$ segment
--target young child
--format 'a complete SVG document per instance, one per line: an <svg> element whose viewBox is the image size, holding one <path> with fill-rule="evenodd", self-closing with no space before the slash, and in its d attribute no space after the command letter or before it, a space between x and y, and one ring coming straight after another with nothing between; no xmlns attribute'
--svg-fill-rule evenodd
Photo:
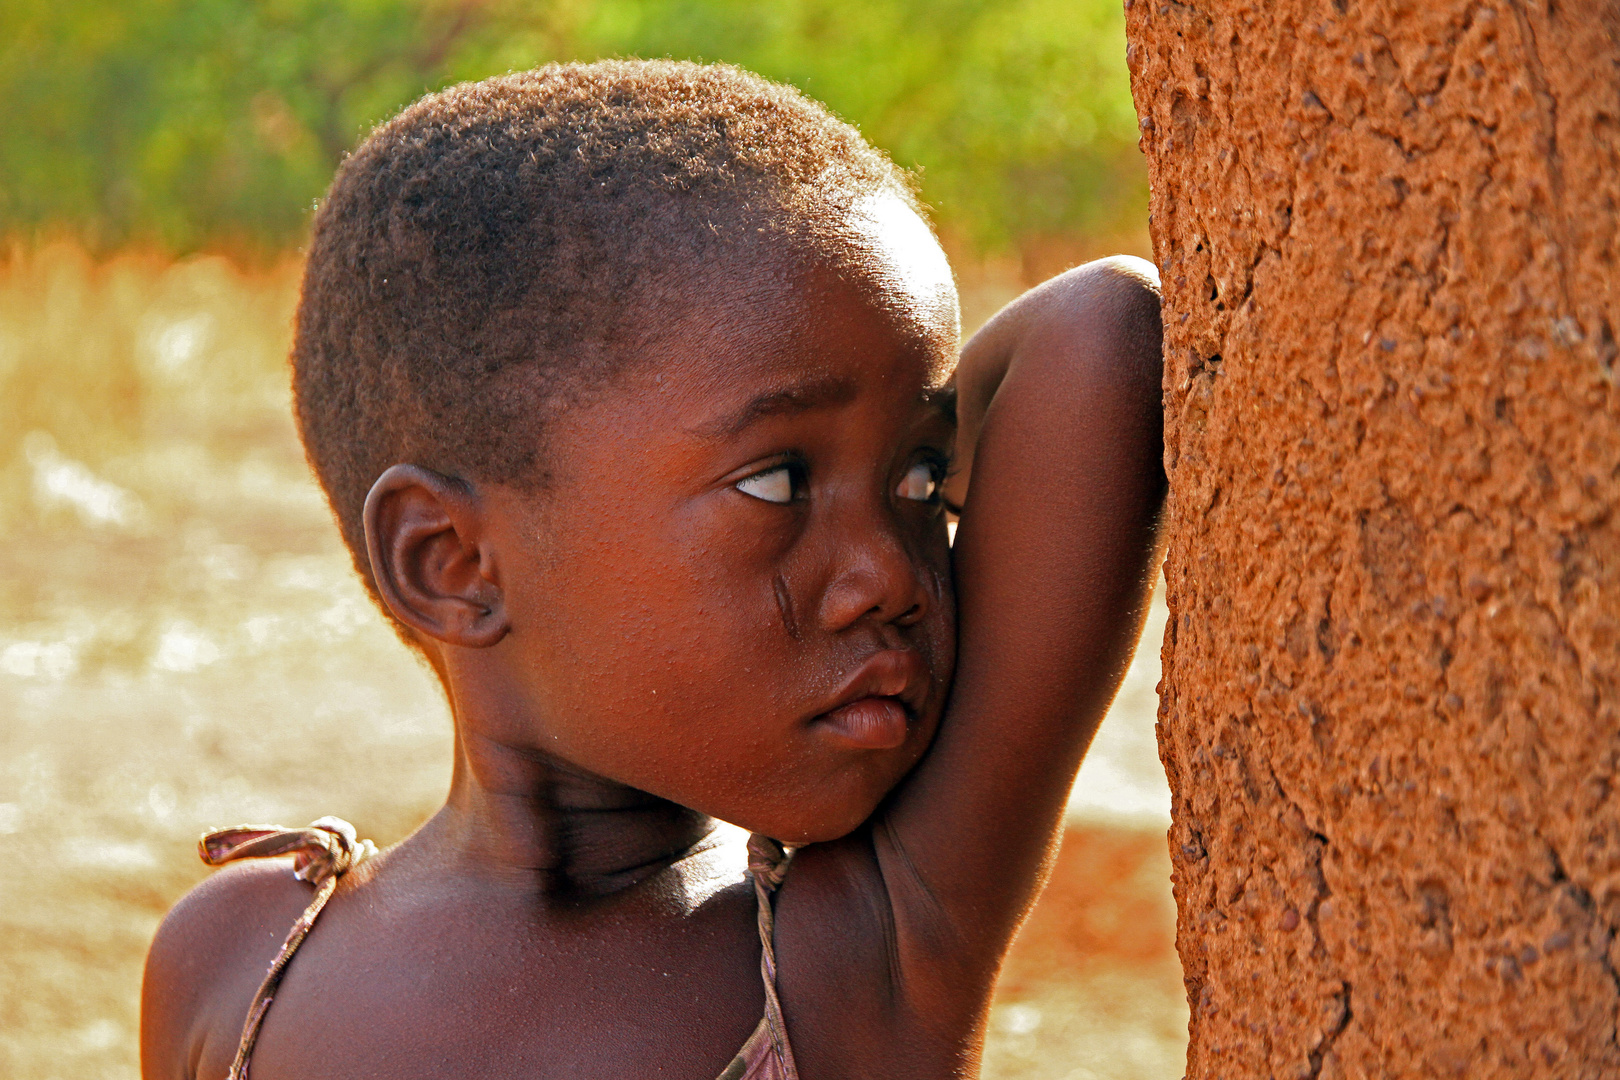
<svg viewBox="0 0 1620 1080"><path fill-rule="evenodd" d="M236 862L171 911L152 945L143 994L142 1067L146 1078L281 1078L933 1078L974 1076L997 965L1044 878L1076 767L1126 667L1146 607L1161 491L1160 332L1154 270L1141 260L1109 259L1060 275L1009 305L961 350L953 277L904 175L852 129L797 93L733 68L663 61L554 66L432 94L377 130L344 164L316 220L297 320L293 375L302 437L360 571L377 600L442 679L456 720L454 777L445 807L405 842L378 854L335 818L298 831L249 826L204 838L209 861L293 853L298 878L284 862ZM946 510L961 512L953 548Z"/></svg>

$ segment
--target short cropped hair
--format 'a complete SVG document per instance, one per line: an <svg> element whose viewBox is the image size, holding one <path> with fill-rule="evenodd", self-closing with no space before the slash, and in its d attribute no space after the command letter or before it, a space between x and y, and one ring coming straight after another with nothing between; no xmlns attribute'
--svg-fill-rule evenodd
<svg viewBox="0 0 1620 1080"><path fill-rule="evenodd" d="M853 128L795 90L731 66L667 61L606 61L560 65L461 85L424 97L375 130L342 165L315 219L299 300L292 357L296 414L306 454L330 502L359 572L375 596L361 519L365 497L378 476L392 464L409 461L456 477L535 487L543 485L544 403L602 385L629 354L657 305L694 267L759 234L816 236L834 230L854 200L889 190L919 209L909 177Z"/></svg>

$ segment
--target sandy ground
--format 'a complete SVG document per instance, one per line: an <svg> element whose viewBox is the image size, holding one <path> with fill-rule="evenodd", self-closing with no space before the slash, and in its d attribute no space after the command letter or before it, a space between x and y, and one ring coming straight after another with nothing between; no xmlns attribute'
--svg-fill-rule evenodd
<svg viewBox="0 0 1620 1080"><path fill-rule="evenodd" d="M293 439L282 366L296 270L290 266L248 273L210 258L176 265L134 257L97 267L65 248L0 263L0 876L0 1075L15 1080L134 1078L138 980L145 945L166 908L205 874L192 852L203 828L242 821L301 823L337 812L383 844L401 838L434 809L447 784L449 724L439 691L382 624L355 580ZM1181 1076L1187 1014L1175 961L1164 832L1168 799L1151 740L1155 647L1140 657L1078 785L1071 826L1053 881L1010 957L993 1014L983 1075L994 1078L1172 1078ZM981 289L964 304L971 323L997 300ZM1163 630L1160 608L1147 640Z"/></svg>

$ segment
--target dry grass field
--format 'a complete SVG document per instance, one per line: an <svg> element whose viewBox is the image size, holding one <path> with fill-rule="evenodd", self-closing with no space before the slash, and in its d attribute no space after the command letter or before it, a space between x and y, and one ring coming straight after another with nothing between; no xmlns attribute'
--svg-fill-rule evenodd
<svg viewBox="0 0 1620 1080"><path fill-rule="evenodd" d="M297 824L337 812L383 844L401 838L435 808L448 780L449 721L438 688L391 636L356 582L294 440L283 366L297 270L293 263L247 271L216 257L176 263L135 254L96 264L71 247L52 247L0 259L0 906L0 1075L11 1080L128 1080L136 1075L137 990L144 947L167 906L205 874L193 851L203 828L257 819ZM1074 818L1055 877L1011 958L992 1019L986 1077L1170 1080L1181 1075L1187 1013L1175 964L1161 793L1151 741L1155 645L1138 662L1080 783ZM1011 292L989 276L966 295L971 323ZM1160 608L1147 641L1163 629Z"/></svg>

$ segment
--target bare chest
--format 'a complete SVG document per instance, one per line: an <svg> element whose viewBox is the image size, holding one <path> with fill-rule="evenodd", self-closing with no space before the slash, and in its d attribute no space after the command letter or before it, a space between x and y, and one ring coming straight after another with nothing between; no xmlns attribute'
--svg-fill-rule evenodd
<svg viewBox="0 0 1620 1080"><path fill-rule="evenodd" d="M575 1078L649 1076L714 1080L758 1024L764 1004L752 894L742 888L719 893L693 911L681 913L633 911L565 917L498 918L473 911L395 910L363 903L333 904L293 959L263 1026L250 1066L252 1080L382 1077L398 1080L457 1077ZM234 982L210 1020L197 1075L212 1080L227 1073L259 972Z"/></svg>

